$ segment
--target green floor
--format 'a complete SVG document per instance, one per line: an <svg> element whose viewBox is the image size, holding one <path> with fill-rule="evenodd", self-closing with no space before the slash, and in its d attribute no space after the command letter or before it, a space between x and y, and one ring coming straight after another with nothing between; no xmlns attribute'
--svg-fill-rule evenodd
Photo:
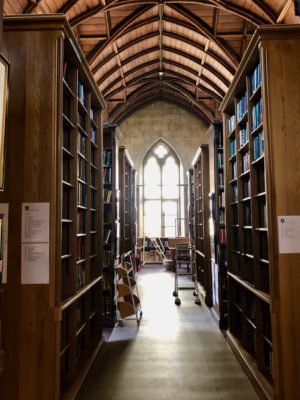
<svg viewBox="0 0 300 400"><path fill-rule="evenodd" d="M107 342L104 350L97 359L87 379L80 397L81 400L257 400L258 396L252 387L206 307L194 305L193 290L180 290L181 306L176 306L172 295L174 284L173 274L164 270L162 266L146 266L139 274L139 286L143 309L143 318L138 329L135 321L125 322L124 326L115 328Z"/></svg>

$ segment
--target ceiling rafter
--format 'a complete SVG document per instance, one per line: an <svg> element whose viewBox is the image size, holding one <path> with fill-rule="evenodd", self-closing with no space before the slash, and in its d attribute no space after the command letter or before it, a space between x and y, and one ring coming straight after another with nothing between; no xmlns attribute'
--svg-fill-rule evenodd
<svg viewBox="0 0 300 400"><path fill-rule="evenodd" d="M126 82L122 65L121 59L119 54L118 51L117 43L115 42L114 41L113 46L117 59L118 67L118 69L120 72L121 77L123 82L124 90L123 88L124 96L124 100L126 100Z"/></svg>
<svg viewBox="0 0 300 400"><path fill-rule="evenodd" d="M144 35L139 36L131 41L119 47L119 53L123 52L132 46L133 46L142 42L145 40L147 40L157 36L157 32L151 32ZM95 66L92 71L94 75L100 68L101 68L115 57L116 56L112 53ZM102 80L101 78L100 83L102 83L103 79Z"/></svg>
<svg viewBox="0 0 300 400"><path fill-rule="evenodd" d="M180 69L180 70L184 70L192 74L197 75L197 71L187 66L181 64L173 60L171 60L167 58L164 59L166 66L170 65ZM158 59L155 59L139 65L130 70L125 73L125 77L127 78L131 75L139 70L153 65L158 63ZM104 96L115 86L122 80L120 77L118 77L108 85L105 88L102 92ZM226 83L224 82L228 87L229 83L227 80ZM118 92L119 88L115 93L114 94ZM170 70L166 70L167 73ZM151 71L147 73L151 73ZM220 100L220 98L217 99Z"/></svg>
<svg viewBox="0 0 300 400"><path fill-rule="evenodd" d="M137 18L146 12L150 10L153 6L143 5L138 9L131 13L112 29L110 38L106 41L103 43L98 44L87 54L86 58L89 63L92 63L93 61L101 51L103 51L106 46L114 41L120 36L121 36L125 29L132 25Z"/></svg>
<svg viewBox="0 0 300 400"><path fill-rule="evenodd" d="M32 13L32 12L39 4L41 0L28 0L28 1L25 7L24 8L22 13L25 14L27 14Z"/></svg>
<svg viewBox="0 0 300 400"><path fill-rule="evenodd" d="M172 32L164 31L164 36L177 40L181 41L201 51L205 51L205 46L197 42L187 38L181 36ZM151 32L144 35L136 35L138 37L118 48L120 53L124 51L140 42L151 38L157 36L157 32ZM209 49L205 52L223 67L232 75L234 74L235 70L224 60L219 56ZM92 71L94 74L107 63L115 57L115 53L112 53L95 66ZM98 82L102 83L107 77L106 75ZM130 31L136 30L133 27ZM175 20L178 25L180 23ZM140 52L137 56L138 57L140 56ZM171 21L174 23L174 20Z"/></svg>
<svg viewBox="0 0 300 400"><path fill-rule="evenodd" d="M150 80L153 81L152 75L158 76L159 69L154 69L153 71L147 72L142 73L136 77L127 82L127 88L135 85L141 83L141 81L146 81ZM220 89L218 87L208 80L207 84L213 89L211 90L205 86L199 84L198 87L203 91L210 95L217 100L221 101L224 95L224 91L220 93ZM193 79L190 78L172 70L165 70L165 76L163 80L164 81L168 79L168 75L175 78L185 84L190 86L195 87L195 83ZM112 97L119 93L123 88L119 86L114 90L108 93L106 93L105 100L109 100ZM158 83L158 78L157 81Z"/></svg>
<svg viewBox="0 0 300 400"><path fill-rule="evenodd" d="M169 7L176 11L181 15L189 19L192 24L209 39L213 41L222 51L229 59L236 68L239 62L239 58L235 51L223 40L215 37L209 25L199 17L194 14L189 10L179 4L169 4Z"/></svg>
<svg viewBox="0 0 300 400"><path fill-rule="evenodd" d="M80 0L67 0L58 10L57 12L60 13L66 13Z"/></svg>
<svg viewBox="0 0 300 400"><path fill-rule="evenodd" d="M163 50L170 53L178 55L195 63L201 65L201 60L178 49L163 45ZM134 60L134 59L139 58L152 52L158 51L158 47L156 46L151 48L146 49L138 54L131 56L127 59L123 60L122 65L124 66L128 64ZM206 63L205 69L217 77L225 86L229 86L230 82L215 69L207 64ZM170 64L197 76L198 72L195 70L182 64L177 63L169 59L165 60L166 65ZM98 80L97 83L99 86L110 76L116 72L120 67L116 66L111 69ZM117 78L116 80L109 84L108 86L104 87L102 91L104 95L107 93L108 87L112 87L119 82ZM204 80L209 84L215 85L211 82L209 78L204 77ZM138 69L145 67L142 63L142 65L134 68L134 73ZM130 69L129 71L125 73L126 78L133 73ZM224 94L223 90L218 87L218 91L222 90L222 95ZM155 62L159 62L156 59Z"/></svg>
<svg viewBox="0 0 300 400"><path fill-rule="evenodd" d="M253 0L257 8L265 14L265 19L252 12L248 9L224 0L190 0L186 1L176 0L163 0L163 3L167 5L177 4L181 4L185 3L195 5L202 5L206 6L215 7L225 10L231 13L248 20L256 25L259 25L268 23L276 23L276 17L273 9L268 6L263 0ZM124 7L135 6L143 4L150 4L154 6L160 3L161 0L116 0L111 2L102 10L111 10Z"/></svg>
<svg viewBox="0 0 300 400"><path fill-rule="evenodd" d="M256 5L266 16L266 18L263 18L246 8L240 6L236 4L230 3L224 0L209 0L206 2L195 0L189 0L185 3L190 4L202 4L208 6L216 7L223 10L227 11L249 21L250 22L256 25L258 25L270 23L274 23L272 16L268 15L261 7L261 5L257 4ZM178 1L170 0L165 1L168 5L170 3L174 3L181 4L186 2L184 1L176 0ZM272 9L272 13L274 13L273 11Z"/></svg>
<svg viewBox="0 0 300 400"><path fill-rule="evenodd" d="M105 19L105 23L107 35L108 40L109 39L111 35L111 31L112 27L111 22L111 18L110 11L105 11L107 12L104 12Z"/></svg>
<svg viewBox="0 0 300 400"><path fill-rule="evenodd" d="M125 104L122 104L118 106L113 110L111 115L113 119L116 119L117 115L121 113L127 109L133 103L141 98L145 98L145 94L150 93L157 92L160 98L163 98L162 94L166 91L170 94L172 99L177 99L178 101L178 96L180 96L185 104L190 104L185 101L188 95L187 93L182 93L181 90L177 90L177 96L173 96L174 92L172 89L171 92L169 86L166 87L164 86L161 87L158 81L156 85L151 85L147 84L143 86L140 90L138 89L130 95L130 99L128 99L127 108ZM204 110L201 104L194 102L194 104L201 114L203 119L204 117L206 121L211 121L213 117L212 112L210 109L210 114L208 114L208 110Z"/></svg>
<svg viewBox="0 0 300 400"><path fill-rule="evenodd" d="M278 24L283 22L284 19L290 8L293 4L293 0L286 0L286 2L280 12L278 16L276 21Z"/></svg>
<svg viewBox="0 0 300 400"><path fill-rule="evenodd" d="M162 50L163 42L163 22L164 6L162 2L161 1L158 7L159 17L159 42L160 52L159 57L160 71L162 71L163 65L163 48Z"/></svg>
<svg viewBox="0 0 300 400"><path fill-rule="evenodd" d="M213 15L213 20L212 25L213 33L216 37L217 35L218 28L219 14L219 10L218 8L214 8Z"/></svg>
<svg viewBox="0 0 300 400"><path fill-rule="evenodd" d="M123 113L121 113L118 119L112 121L119 124L126 118L127 118L134 112L146 106L146 105L150 104L154 101L158 101L158 100L166 102L175 105L180 106L188 111L192 113L199 118L199 117L205 120L209 124L212 122L207 119L205 115L197 108L192 104L187 104L185 101L178 98L175 99L167 93L162 92L162 95L158 93L151 93L138 101L131 106L126 108Z"/></svg>

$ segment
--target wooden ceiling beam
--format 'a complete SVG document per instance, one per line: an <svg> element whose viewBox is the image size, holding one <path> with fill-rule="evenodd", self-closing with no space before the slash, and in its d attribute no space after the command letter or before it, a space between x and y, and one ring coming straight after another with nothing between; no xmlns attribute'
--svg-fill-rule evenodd
<svg viewBox="0 0 300 400"><path fill-rule="evenodd" d="M206 116L197 108L192 104L185 101L180 98L173 98L175 97L168 94L170 93L163 91L160 93L150 93L145 96L134 103L129 107L125 109L122 113L119 114L118 119L112 121L119 124L126 118L127 118L133 113L144 107L149 104L153 103L155 101L160 100L180 107L194 114L198 118L204 119L209 125L212 121L208 120Z"/></svg>
<svg viewBox="0 0 300 400"><path fill-rule="evenodd" d="M111 12L108 11L104 12L105 19L105 23L108 40L110 38L111 34L111 28L112 30L111 21L110 13Z"/></svg>
<svg viewBox="0 0 300 400"><path fill-rule="evenodd" d="M24 8L22 13L24 14L28 14L32 13L32 12L39 4L41 0L28 0L27 4Z"/></svg>
<svg viewBox="0 0 300 400"><path fill-rule="evenodd" d="M153 52L158 52L159 50L159 45L158 47L157 45L150 48L147 48L139 53L138 55L136 54L133 55L124 60L123 61L123 66L124 66L131 62L136 60L136 58L139 58L152 53ZM98 85L100 85L114 73L118 70L118 67L116 66L112 68L97 81ZM158 62L158 57L157 60Z"/></svg>
<svg viewBox="0 0 300 400"><path fill-rule="evenodd" d="M70 25L74 28L75 27L81 23L86 21L104 9L104 6L101 4L98 5L92 8L89 8L84 12L69 20Z"/></svg>
<svg viewBox="0 0 300 400"><path fill-rule="evenodd" d="M187 9L180 4L169 4L169 7L184 17L189 19L190 23L192 24L209 39L213 41L228 58L231 62L234 67L237 67L239 63L239 58L235 51L222 39L215 37L213 33L212 29L207 23Z"/></svg>
<svg viewBox="0 0 300 400"><path fill-rule="evenodd" d="M131 80L127 81L127 87L133 86L143 81L150 81L155 82L155 76L157 83L159 81L158 74L160 70L159 69L155 69L149 72L144 72L139 75ZM224 92L221 92L219 88L212 82L209 79L205 78L203 80L210 86L212 90L206 87L199 84L198 86L201 90L210 95L218 101L222 101L223 95L224 97ZM183 83L190 86L194 87L196 86L194 80L183 75L177 72L170 70L166 70L163 80L164 81L168 79L168 77L174 77ZM124 89L119 86L114 90L108 93L103 92L106 101L110 99L110 98L114 96L118 93Z"/></svg>
<svg viewBox="0 0 300 400"><path fill-rule="evenodd" d="M213 11L213 20L212 27L214 36L217 36L218 27L219 15L219 9L215 7Z"/></svg>
<svg viewBox="0 0 300 400"><path fill-rule="evenodd" d="M59 8L57 12L60 13L66 13L80 0L67 0L65 4Z"/></svg>
<svg viewBox="0 0 300 400"><path fill-rule="evenodd" d="M273 9L263 0L252 0L253 3L266 15L269 20L270 23L275 24L276 24L277 16Z"/></svg>
<svg viewBox="0 0 300 400"><path fill-rule="evenodd" d="M142 41L150 39L157 36L157 32L151 32L144 35L139 36L131 41L119 47L119 53L121 53L131 47L142 42ZM92 71L94 75L100 68L101 68L115 57L114 53L112 53L95 66ZM103 81L103 79L102 78L99 82L100 85Z"/></svg>
<svg viewBox="0 0 300 400"><path fill-rule="evenodd" d="M203 110L203 105L199 105L188 98L186 94L181 93L181 91L175 90L171 87L165 87L163 84L162 88L158 83L156 86L146 85L141 88L137 90L131 94L127 104L121 104L117 106L111 113L111 117L115 120L121 115L131 109L135 110L137 105L142 101L147 98L151 97L153 100L153 95L157 95L157 97L162 99L167 97L178 103L180 98L180 103L188 108L192 103L198 112L208 123L211 122L212 114L211 109L209 114L207 110Z"/></svg>
<svg viewBox="0 0 300 400"><path fill-rule="evenodd" d="M293 0L287 0L279 14L276 21L278 24L281 23L282 23L290 8L293 4Z"/></svg>
<svg viewBox="0 0 300 400"><path fill-rule="evenodd" d="M86 58L89 63L92 63L99 53L103 51L106 47L114 41L120 36L121 36L126 29L133 24L135 20L153 7L153 5L143 5L136 10L131 13L112 29L110 38L103 43L98 44L87 54Z"/></svg>
<svg viewBox="0 0 300 400"><path fill-rule="evenodd" d="M107 35L95 34L84 34L80 33L79 35L79 39L82 40L94 40L101 41L106 40L108 39Z"/></svg>
<svg viewBox="0 0 300 400"><path fill-rule="evenodd" d="M161 2L158 6L159 18L159 42L160 52L159 56L160 70L162 70L162 66L163 52L162 48L163 44L163 16L164 12L163 5Z"/></svg>

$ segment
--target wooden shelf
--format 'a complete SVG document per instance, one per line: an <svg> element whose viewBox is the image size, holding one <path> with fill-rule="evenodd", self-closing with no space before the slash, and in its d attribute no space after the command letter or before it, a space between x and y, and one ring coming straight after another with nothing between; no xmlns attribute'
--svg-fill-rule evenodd
<svg viewBox="0 0 300 400"><path fill-rule="evenodd" d="M8 375L3 383L4 397L10 399L25 398L32 400L48 399L59 400L71 387L75 398L91 360L102 341L101 307L102 275L101 267L102 255L102 205L102 158L101 117L105 102L68 23L63 15L24 15L5 17L4 30L6 53L11 60L10 79L12 86L8 110L9 141L6 156L10 160L6 175L9 182L6 192L0 193L1 199L16 211L15 217L10 218L9 246L18 247L21 226L19 222L23 203L47 203L49 207L49 259L46 271L49 277L48 282L35 281L28 285L18 286L22 262L21 253L8 251L8 265L14 265L18 273L10 276L11 284L7 291L7 298L10 305L8 310L14 318L8 318L5 335L10 338L6 343L5 353L10 355L6 361ZM85 104L84 109L77 100L80 81L84 92ZM22 371L23 380L15 380L15 366ZM94 126L93 134L97 147L91 142L91 126ZM91 113L99 123L96 128L91 120ZM26 194L18 183L26 181ZM95 315L91 324L88 316L95 311ZM19 48L15 43L22 43L22 53ZM91 163L97 168L92 174ZM91 207L95 209L95 216L90 211ZM80 332L77 324L80 320ZM82 347L77 340L82 340Z"/></svg>

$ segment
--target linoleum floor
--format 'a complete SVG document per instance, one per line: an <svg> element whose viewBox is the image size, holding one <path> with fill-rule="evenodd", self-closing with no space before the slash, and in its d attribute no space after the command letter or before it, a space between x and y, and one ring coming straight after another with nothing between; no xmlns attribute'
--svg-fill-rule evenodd
<svg viewBox="0 0 300 400"><path fill-rule="evenodd" d="M206 307L194 305L193 290L180 290L181 305L176 307L172 293L174 289L174 275L159 265L144 267L138 274L139 289L143 310L143 317L139 327L135 321L126 321L123 327L116 327L107 340L102 351L97 358L87 378L79 399L84 400L259 400L257 395ZM187 285L182 281L180 285Z"/></svg>

